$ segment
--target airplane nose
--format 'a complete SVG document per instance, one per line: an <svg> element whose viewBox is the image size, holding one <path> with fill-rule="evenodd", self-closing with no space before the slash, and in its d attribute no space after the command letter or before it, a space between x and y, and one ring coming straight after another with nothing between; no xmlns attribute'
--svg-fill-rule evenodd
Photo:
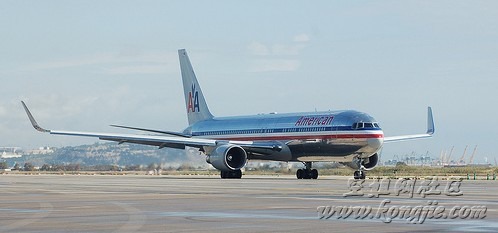
<svg viewBox="0 0 498 233"><path fill-rule="evenodd" d="M376 150L380 149L382 146L383 142L383 138L371 138L367 140L368 146L373 149Z"/></svg>

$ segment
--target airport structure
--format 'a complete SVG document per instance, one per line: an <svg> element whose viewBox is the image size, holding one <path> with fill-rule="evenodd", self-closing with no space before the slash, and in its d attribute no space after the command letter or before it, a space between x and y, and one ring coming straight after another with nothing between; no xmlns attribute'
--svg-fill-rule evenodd
<svg viewBox="0 0 498 233"><path fill-rule="evenodd" d="M18 158L22 157L22 151L20 147L0 147L0 158L4 159L13 158Z"/></svg>

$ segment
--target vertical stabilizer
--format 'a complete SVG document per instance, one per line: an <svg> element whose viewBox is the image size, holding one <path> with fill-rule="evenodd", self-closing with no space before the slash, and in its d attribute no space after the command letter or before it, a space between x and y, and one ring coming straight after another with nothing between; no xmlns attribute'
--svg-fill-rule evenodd
<svg viewBox="0 0 498 233"><path fill-rule="evenodd" d="M210 112L203 94L194 72L191 64L185 49L178 50L179 57L184 90L185 100L189 126L197 122L213 118L213 116Z"/></svg>

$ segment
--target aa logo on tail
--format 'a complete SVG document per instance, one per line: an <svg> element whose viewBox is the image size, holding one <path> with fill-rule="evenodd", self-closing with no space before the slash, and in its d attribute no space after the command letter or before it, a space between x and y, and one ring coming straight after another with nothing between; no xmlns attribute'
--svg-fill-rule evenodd
<svg viewBox="0 0 498 233"><path fill-rule="evenodd" d="M200 112L199 105L198 91L196 89L195 84L192 84L192 89L190 93L189 91L188 104L187 109L188 113L193 112Z"/></svg>

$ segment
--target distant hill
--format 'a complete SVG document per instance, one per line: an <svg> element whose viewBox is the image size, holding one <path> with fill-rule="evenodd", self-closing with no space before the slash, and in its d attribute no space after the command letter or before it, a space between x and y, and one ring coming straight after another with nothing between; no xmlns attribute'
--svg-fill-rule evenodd
<svg viewBox="0 0 498 233"><path fill-rule="evenodd" d="M20 158L13 158L5 159L10 166L16 163L21 165L27 162L31 163L35 166L41 166L45 164L78 164L82 166L109 165L116 165L122 167L137 165L141 165L146 166L154 163L160 165L164 168L175 168L187 164L194 167L203 166L207 166L204 155L199 155L198 151L194 149L182 150L166 148L158 149L157 147L133 144L101 143L96 143L91 145L71 146L54 149L54 152L45 154L30 154L24 155Z"/></svg>

